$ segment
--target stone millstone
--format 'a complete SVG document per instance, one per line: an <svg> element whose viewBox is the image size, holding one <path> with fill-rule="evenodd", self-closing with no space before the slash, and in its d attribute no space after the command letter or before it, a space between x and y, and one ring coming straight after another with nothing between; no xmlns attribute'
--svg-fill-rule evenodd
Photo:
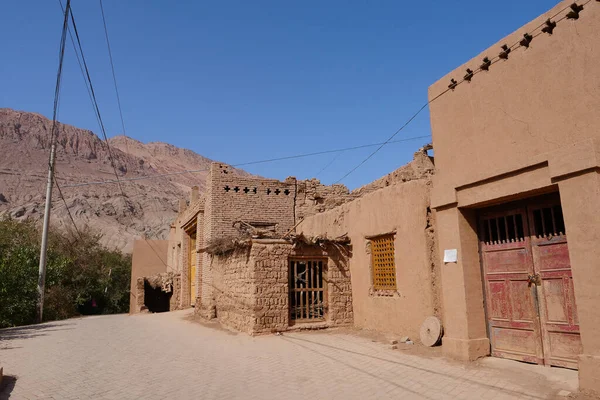
<svg viewBox="0 0 600 400"><path fill-rule="evenodd" d="M421 327L420 332L420 338L423 345L430 347L434 346L439 343L443 333L443 329L440 321L437 317L431 316L424 321Z"/></svg>

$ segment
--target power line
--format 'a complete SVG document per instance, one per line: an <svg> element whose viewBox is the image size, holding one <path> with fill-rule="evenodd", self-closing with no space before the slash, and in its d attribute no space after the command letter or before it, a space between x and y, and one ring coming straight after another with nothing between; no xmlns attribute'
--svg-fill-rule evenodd
<svg viewBox="0 0 600 400"><path fill-rule="evenodd" d="M418 116L431 102L440 97L444 94L451 90L449 88L443 92L430 101L423 105L416 113L412 115L406 123L402 126L391 136L384 142L374 151L362 161L358 164L341 178L337 180L334 184L340 183L344 179L364 164L377 153L386 145L400 132Z"/></svg>
<svg viewBox="0 0 600 400"><path fill-rule="evenodd" d="M428 138L431 136L429 135L423 135L421 136L411 137L393 141L389 141L386 143L376 143L323 151L273 158L235 164L231 164L232 167L241 167L251 165L302 158L326 154L336 153L377 146L384 144L398 143L413 140ZM203 168L201 169L187 170L162 174L157 174L132 178L121 179L120 182L128 182L152 179L191 173L206 172L210 170L210 168ZM84 187L83 186L111 184L116 182L113 180L106 180L102 181L93 181L67 185L62 186L65 188Z"/></svg>
<svg viewBox="0 0 600 400"><path fill-rule="evenodd" d="M363 165L376 154L400 132L409 124L427 107L436 100L450 91L454 90L458 85L471 80L473 76L485 70L502 59L501 55L498 55L489 59L490 62L486 69L480 67L473 71L470 71L470 78L465 77L461 81L455 82L445 90L440 93L436 96L429 100L414 114L392 135L379 147L358 164L334 183L339 183ZM519 40L505 50L506 58L509 52L520 47L528 47L523 45L523 41ZM547 21L550 21L571 7L570 5L563 8L548 19ZM545 21L529 32L530 34L536 31L546 25ZM558 23L568 17L566 15L554 22ZM544 32L540 32L533 36L532 39L537 37ZM588 0L582 5L586 5L593 0Z"/></svg>
<svg viewBox="0 0 600 400"><path fill-rule="evenodd" d="M340 153L342 152L338 153L323 167L314 175L315 178L319 178L320 175L337 160L342 153Z"/></svg>
<svg viewBox="0 0 600 400"><path fill-rule="evenodd" d="M466 79L462 79L452 88L448 88L427 102L414 114L409 119L405 124L401 127L389 138L384 142L333 150L309 153L250 162L234 164L231 166L237 167L285 160L306 157L331 153L336 153L369 147L380 146L364 160L347 173L335 183L339 183L365 163L383 148L387 144L409 140L428 137L431 135L409 138L402 140L391 140L417 117L427 106L459 85L465 82ZM204 168L202 169L188 170L177 172L117 180L109 180L90 182L85 182L77 184L66 185L63 187L79 187L93 185L111 184L116 182L135 181L144 180L190 173L205 172L210 169ZM490 66L502 59L499 55L490 59ZM522 46L519 41L509 47L511 50ZM571 6L567 6L555 14L550 19L554 18ZM546 24L544 22L530 32L534 32ZM473 72L474 75L484 70L480 67ZM540 32L533 37L540 36ZM557 21L562 21L566 16ZM592 1L588 0L584 5Z"/></svg>
<svg viewBox="0 0 600 400"><path fill-rule="evenodd" d="M126 136L126 132L120 98L116 77L111 47L108 33L105 15L102 0L99 0L104 29L105 35L111 67L112 74L113 80L117 101L120 117L123 133L124 136ZM125 140L125 145L128 150L127 140Z"/></svg>
<svg viewBox="0 0 600 400"><path fill-rule="evenodd" d="M94 114L99 126L99 128L101 124L98 115L94 106L94 101L87 81L86 76L80 57L73 35L72 31L70 27L68 27L68 31L70 39L79 67L82 76L87 93L93 108ZM58 1L62 10L64 14L64 8L62 2L62 0L58 0Z"/></svg>
<svg viewBox="0 0 600 400"><path fill-rule="evenodd" d="M59 53L59 60L54 97L53 112L53 122L50 136L51 143L48 167L48 179L46 193L45 206L40 251L39 270L37 290L36 319L37 322L42 322L43 318L43 308L45 289L46 267L48 236L49 224L50 220L52 192L54 176L56 148L55 132L57 127L57 118L63 67L66 39L70 9L70 0L67 0L62 29Z"/></svg>
<svg viewBox="0 0 600 400"><path fill-rule="evenodd" d="M114 172L116 178L116 182L118 185L122 195L126 197L125 193L123 191L115 165L113 153L112 153L104 125L100 112L92 81L84 54L80 38L73 13L71 11L71 20L73 28L83 63L88 83L89 83L90 90L93 100L94 106L98 116L102 133L106 144L110 162Z"/></svg>
<svg viewBox="0 0 600 400"><path fill-rule="evenodd" d="M61 188L58 182L58 180L54 180L59 193L59 195L63 202L67 211L70 220L74 227L77 234L78 234L79 238L83 240L83 239L82 235L77 226L75 222L69 207L64 196L63 195Z"/></svg>

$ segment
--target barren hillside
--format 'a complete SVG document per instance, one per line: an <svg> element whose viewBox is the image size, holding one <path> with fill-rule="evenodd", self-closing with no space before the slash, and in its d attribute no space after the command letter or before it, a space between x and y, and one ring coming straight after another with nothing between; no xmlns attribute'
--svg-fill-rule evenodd
<svg viewBox="0 0 600 400"><path fill-rule="evenodd" d="M57 179L63 188L63 192L79 229L89 227L103 235L103 243L109 247L131 251L132 239L144 234L151 238L165 238L168 233L169 224L176 214L178 199L188 194L191 186L198 185L203 190L211 161L189 150L158 142L145 144L124 136L115 137L109 140L120 178L126 179L192 170L206 170L201 172L179 174L166 177L128 182L122 184L126 197L122 197L117 184L92 185L75 188L63 187L72 184L116 179L105 143L92 132L60 123L59 130L56 169ZM8 214L15 218L41 218L43 214L49 150L49 139L52 121L38 114L0 108L0 215ZM56 191L53 199L52 222L66 229L70 224L65 208Z"/></svg>

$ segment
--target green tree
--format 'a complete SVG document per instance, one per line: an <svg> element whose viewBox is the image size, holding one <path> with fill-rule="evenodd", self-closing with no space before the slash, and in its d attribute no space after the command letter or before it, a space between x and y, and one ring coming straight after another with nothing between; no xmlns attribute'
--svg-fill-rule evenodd
<svg viewBox="0 0 600 400"><path fill-rule="evenodd" d="M84 228L81 234L50 232L47 263L46 287L44 307L44 320L54 320L68 318L79 314L102 313L118 313L127 312L129 304L129 294L131 257L120 252L104 248L99 241L101 237ZM9 219L1 219L0 224L0 327L23 325L34 322L37 297L37 282L39 258L39 245L41 233L37 225L31 221L19 222Z"/></svg>

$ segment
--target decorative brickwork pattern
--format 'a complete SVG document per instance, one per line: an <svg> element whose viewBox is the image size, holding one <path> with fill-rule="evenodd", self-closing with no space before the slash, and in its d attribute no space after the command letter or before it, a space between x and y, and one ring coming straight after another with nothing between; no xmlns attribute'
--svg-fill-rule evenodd
<svg viewBox="0 0 600 400"><path fill-rule="evenodd" d="M210 204L210 213L206 214L210 221L209 237L225 237L237 235L239 231L233 226L236 221L244 221L251 224L271 224L275 226L275 233L282 236L295 225L294 208L294 201L296 193L295 179L290 179L285 182L241 176L232 173L231 167L223 164L214 163L211 168L210 192L207 197Z"/></svg>

